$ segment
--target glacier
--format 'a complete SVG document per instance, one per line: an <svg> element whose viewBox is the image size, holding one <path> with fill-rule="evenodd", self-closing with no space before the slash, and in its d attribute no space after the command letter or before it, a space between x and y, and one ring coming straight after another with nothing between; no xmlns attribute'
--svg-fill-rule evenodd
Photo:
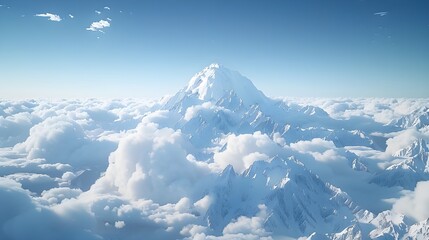
<svg viewBox="0 0 429 240"><path fill-rule="evenodd" d="M428 99L297 99L268 97L246 77L219 64L211 64L192 77L187 85L171 96L152 101L130 99L98 100L24 100L20 101L0 100L0 213L0 239L240 239L428 239L429 210L425 204L429 198L429 152L427 142L429 138Z"/></svg>

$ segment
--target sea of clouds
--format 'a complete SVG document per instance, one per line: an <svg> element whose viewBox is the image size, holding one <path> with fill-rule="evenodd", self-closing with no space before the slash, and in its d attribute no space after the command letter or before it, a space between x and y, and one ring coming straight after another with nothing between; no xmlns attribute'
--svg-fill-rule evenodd
<svg viewBox="0 0 429 240"><path fill-rule="evenodd" d="M295 156L322 179L346 191L358 204L376 213L390 208L417 221L429 218L429 181L421 181L413 190L404 190L398 187L388 188L369 183L367 173L353 171L346 160L351 151L365 161L369 170L380 169L396 161L392 155L417 139L429 140L429 129L410 128L389 134L378 133L388 138L384 151L361 146L342 148L337 146L331 141L319 138L289 143L275 133L272 137L260 132L249 134L227 134L217 139L212 139L212 148L203 153L180 128L174 127L178 117L168 111L158 110L161 102L140 101L132 99L118 100L46 100L0 101L0 239L141 239L142 235L149 239L174 239L181 238L204 239L270 239L270 235L264 228L264 222L268 214L265 206L261 203L251 216L241 216L228 222L218 234L207 227L205 215L213 201L210 191L225 168L230 164L237 173L242 173L256 161L268 161L273 156ZM429 99L290 99L284 101L289 105L311 105L320 107L335 119L371 119L374 124L385 125L427 105ZM199 111L210 115L216 107L208 104L187 109L184 120L189 120Z"/></svg>

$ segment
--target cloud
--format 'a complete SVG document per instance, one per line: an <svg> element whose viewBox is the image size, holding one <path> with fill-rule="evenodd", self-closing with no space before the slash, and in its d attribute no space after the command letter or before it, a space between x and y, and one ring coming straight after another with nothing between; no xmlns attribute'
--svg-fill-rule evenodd
<svg viewBox="0 0 429 240"><path fill-rule="evenodd" d="M389 13L387 12L383 11L385 12L378 12L374 13L374 15L382 17L387 15Z"/></svg>
<svg viewBox="0 0 429 240"><path fill-rule="evenodd" d="M200 194L194 195L205 183L202 179L209 180L210 176L209 171L192 162L187 159L187 148L190 147L180 131L176 131L170 128L159 128L155 123L142 123L137 127L136 131L123 138L119 143L117 150L110 155L109 160L110 164L106 171L105 176L98 181L93 188L106 191L111 191L110 186L117 188L120 193L130 199L151 199L158 203L169 203L174 202L184 197L195 197L200 198Z"/></svg>
<svg viewBox="0 0 429 240"><path fill-rule="evenodd" d="M11 147L20 142L24 141L28 136L29 129L41 119L28 112L19 112L17 113L6 116L0 116L0 147Z"/></svg>
<svg viewBox="0 0 429 240"><path fill-rule="evenodd" d="M39 186L49 186L54 187L59 185L64 186L75 186L85 190L89 188L106 168L108 164L108 156L116 147L116 143L109 141L97 140L89 139L81 125L68 117L62 116L49 117L31 128L28 138L23 142L15 145L12 150L18 154L24 154L27 160L22 164L26 169L28 164L38 160L47 166L39 165L37 172L44 172L56 175L58 179L55 185L47 181ZM40 192L46 188L37 187L32 184L23 182L24 187L36 192ZM63 179L59 178L62 174L72 169L73 178L67 178ZM10 165L10 168L20 168L20 165ZM65 164L69 166L64 168Z"/></svg>
<svg viewBox="0 0 429 240"><path fill-rule="evenodd" d="M310 141L300 141L296 143L291 143L290 146L291 148L296 150L300 152L323 152L330 149L336 149L335 144L331 141L327 141L319 138L315 138Z"/></svg>
<svg viewBox="0 0 429 240"><path fill-rule="evenodd" d="M52 188L58 186L58 184L55 179L45 174L27 173L16 173L5 176L10 179L12 179L22 184L23 188L24 188L36 193L39 193L46 189Z"/></svg>
<svg viewBox="0 0 429 240"><path fill-rule="evenodd" d="M65 187L62 187L58 188L52 188L48 190L43 191L39 200L40 201L44 201L43 203L50 205L59 204L64 200L66 199L77 198L82 192L82 190L78 189L72 189Z"/></svg>
<svg viewBox="0 0 429 240"><path fill-rule="evenodd" d="M429 204L428 206L429 198L429 181L421 181L423 182L418 182L416 187L414 191L410 192L409 191L405 192L405 195L395 202L393 206L393 210L411 217L418 221L422 221L429 218Z"/></svg>
<svg viewBox="0 0 429 240"><path fill-rule="evenodd" d="M110 7L106 6L103 8L106 10L110 10Z"/></svg>
<svg viewBox="0 0 429 240"><path fill-rule="evenodd" d="M93 218L81 207L74 206L74 211L69 211L65 208L61 211L57 211L38 204L32 199L29 192L22 189L17 182L0 177L0 213L0 239L14 239L18 240L31 239L44 239L48 240L61 239L65 239L69 240L76 239L99 239L96 235L92 233L93 225L91 219Z"/></svg>
<svg viewBox="0 0 429 240"><path fill-rule="evenodd" d="M210 117L205 117L210 119L213 116L211 115L215 115L219 112L224 112L232 117L235 115L229 110L222 107L217 106L210 102L205 102L205 103L187 108L185 113L184 120L189 121L193 118L198 117L198 115L207 116L207 115Z"/></svg>
<svg viewBox="0 0 429 240"><path fill-rule="evenodd" d="M309 169L326 181L333 183L351 196L353 200L369 210L391 209L391 205L379 207L381 198L399 198L397 188L384 188L367 182L370 176L379 168L374 163L393 160L386 152L360 146L350 147L335 147L335 139L328 140L322 136L314 136L316 129L303 141L287 142L282 133L267 134L245 130L241 132L227 125L226 130L213 137L214 128L221 125L212 119L241 121L236 114L227 109L208 103L191 107L181 113L159 110L162 104L155 102L142 102L130 99L105 101L91 99L81 100L0 102L0 175L5 177L0 179L0 239L27 239L31 237L43 239L58 239L62 235L77 239L107 238L136 239L141 235L151 239L181 239L185 237L192 239L266 239L272 234L264 229L265 218L271 210L271 205L256 207L264 202L257 197L264 194L259 187L285 177L284 172L270 176L270 180L264 179L257 184L237 184L230 193L240 193L231 205L246 212L237 212L228 205L229 217L215 230L207 221L207 213L216 204L224 204L217 195L213 194L218 174L229 164L240 174L253 163L253 170L265 165L275 155L293 155ZM427 100L359 99L327 100L314 100L331 115L339 119L350 119L357 116L386 123L428 102ZM423 190L428 188L426 183L397 200L396 208L418 218L426 217L406 205L412 204L425 211L420 205L428 201ZM426 130L411 129L391 134L379 133L380 138L389 137L388 152L393 152L414 138L427 137ZM200 138L208 141L202 149L189 138L195 135L195 125L190 124L188 130L180 126L201 119L207 123L208 129ZM369 172L356 172L349 166L347 150L352 151L368 162L373 161ZM21 230L36 228L34 233ZM372 126L378 123L367 121ZM245 200L252 202L247 206ZM247 211L251 205L252 211Z"/></svg>
<svg viewBox="0 0 429 240"><path fill-rule="evenodd" d="M253 217L249 217L241 216L237 220L230 223L223 229L223 235L232 235L241 234L248 235L263 236L267 236L267 233L264 228L264 224L268 216L267 209L265 205L258 205L259 211L257 215Z"/></svg>
<svg viewBox="0 0 429 240"><path fill-rule="evenodd" d="M115 228L120 229L125 227L125 222L123 221L116 221L115 224Z"/></svg>
<svg viewBox="0 0 429 240"><path fill-rule="evenodd" d="M108 154L110 149L112 150L115 144L107 141L102 141L92 140L86 135L85 131L78 122L64 116L59 116L55 117L50 117L38 124L34 126L30 129L30 133L28 137L25 141L14 146L14 150L23 153L27 153L27 159L33 159L42 158L46 159L48 163L67 163L74 166L91 164L93 161L97 161L101 158L107 158L106 153L102 148L106 149ZM101 151L105 153L100 155Z"/></svg>
<svg viewBox="0 0 429 240"><path fill-rule="evenodd" d="M21 125L26 126L22 131L21 143L12 148L0 148L0 174L12 180L6 184L12 190L15 184L29 204L28 211L17 212L10 206L14 213L10 216L0 205L0 210L6 219L0 223L0 239L28 239L30 232L24 231L20 233L12 229L28 228L30 221L38 221L47 225L39 227L40 231L33 234L38 239L59 239L62 234L77 239L92 239L93 221L104 228L96 230L99 236L123 236L117 232L133 229L137 226L144 226L137 232L141 235L151 236L155 239L181 239L179 232L184 226L197 220L196 214L202 214L209 207L211 199L203 194L192 194L201 187L198 183L201 179L210 178L211 174L207 166L203 167L188 159L189 146L186 137L178 130L158 128L152 136L157 139L148 142L148 148L139 150L136 145L134 159L139 159L138 155L147 151L150 157L141 161L148 161L145 174L149 177L142 187L148 186L152 183L155 188L148 196L158 194L163 199L164 186L170 186L170 192L174 195L167 205L159 205L150 200L138 200L124 201L125 196L121 193L111 198L121 199L121 205L113 206L106 204L100 209L92 208L103 195L98 195L92 191L86 191L108 164L108 155L116 148L116 144L102 139L115 134L114 141L125 143L124 139L129 137L131 142L138 139L138 135L145 133L141 129L147 122L136 127L152 104L129 100L100 101L96 100L61 101L57 102L0 102L0 118L19 125L1 124L0 129L4 134L0 136L8 139ZM166 125L172 124L169 114L162 116L162 111L147 117L145 121L164 119ZM135 184L135 191L143 194L139 187L139 175L137 171L129 185ZM25 207L25 203L15 199L16 204ZM83 232L87 232L90 237L78 237ZM44 230L51 226L55 229L51 233ZM103 218L108 213L109 206L113 215ZM0 190L0 197L5 196L7 202L13 198L2 195ZM120 153L114 162L127 162L119 159ZM33 191L32 196L23 187ZM185 195L192 197L186 201ZM68 231L62 226L70 226ZM164 166L173 166L172 170ZM83 224L74 224L74 220ZM1 229L8 229L6 234ZM108 184L102 187L108 189ZM114 193L106 190L107 194Z"/></svg>
<svg viewBox="0 0 429 240"><path fill-rule="evenodd" d="M213 157L214 163L210 165L213 170L217 171L221 171L229 165L233 166L235 171L241 173L249 167L256 161L261 160L269 160L270 156L274 156L281 152L281 147L274 142L269 136L258 131L252 134L243 134L239 135L231 134L221 141L221 145L225 146L225 151L215 152Z"/></svg>
<svg viewBox="0 0 429 240"><path fill-rule="evenodd" d="M72 20L74 17L74 15L70 14L68 15Z"/></svg>
<svg viewBox="0 0 429 240"><path fill-rule="evenodd" d="M104 20L101 20L97 22L93 22L90 26L91 27L86 28L86 30L91 31L96 31L103 32L102 29L105 28L110 27L110 23L108 21Z"/></svg>
<svg viewBox="0 0 429 240"><path fill-rule="evenodd" d="M401 117L427 105L427 99L406 99L378 98L349 99L343 98L325 99L321 98L287 98L283 99L290 104L298 104L301 106L311 105L320 107L328 113L330 117L337 119L349 119L353 117L366 117L371 118L380 123L387 124Z"/></svg>
<svg viewBox="0 0 429 240"><path fill-rule="evenodd" d="M386 188L374 184L370 184L368 179L372 176L372 171L379 171L378 163L386 161L378 156L387 154L371 149L371 152L367 152L372 159L359 156L364 154L359 152L353 151L357 148L352 147L350 152L343 148L338 148L330 141L316 138L309 141L301 141L289 145L291 149L298 152L292 154L303 162L306 167L323 180L332 184L348 193L357 204L366 209L377 212L383 210L390 209L392 205L384 200L386 198L393 198L398 197L398 188ZM359 160L365 159L365 164L367 165L370 172L361 171L357 171L352 168L351 161L357 158Z"/></svg>
<svg viewBox="0 0 429 240"><path fill-rule="evenodd" d="M101 14L101 12L96 10L95 9L95 13L99 15Z"/></svg>
<svg viewBox="0 0 429 240"><path fill-rule="evenodd" d="M26 141L15 146L14 149L20 152L28 152L28 159L44 158L51 163L68 163L71 155L73 151L82 146L87 140L84 132L81 126L76 123L76 122L65 117L52 117L36 125L30 129L30 134Z"/></svg>
<svg viewBox="0 0 429 240"><path fill-rule="evenodd" d="M234 219L224 227L223 231L221 236L214 236L206 233L208 228L198 225L189 225L182 229L181 234L189 237L188 239L215 240L213 239L226 240L240 239L245 240L255 240L259 239L266 240L270 240L274 239L270 235L270 233L265 230L264 226L266 221L269 216L266 206L262 204L258 205L259 212L253 217L241 216L236 219Z"/></svg>
<svg viewBox="0 0 429 240"><path fill-rule="evenodd" d="M205 214L208 209L213 202L213 198L209 195L204 196L204 197L197 201L193 204L196 210L202 214Z"/></svg>
<svg viewBox="0 0 429 240"><path fill-rule="evenodd" d="M395 132L393 137L389 138L386 142L387 145L386 152L393 155L394 154L398 151L409 146L415 141L422 138L427 139L427 137L415 128L410 128L396 133Z"/></svg>
<svg viewBox="0 0 429 240"><path fill-rule="evenodd" d="M41 14L37 14L34 16L41 17L45 17L50 18L47 20L54 21L58 22L62 20L60 16L55 14L49 13L45 13Z"/></svg>

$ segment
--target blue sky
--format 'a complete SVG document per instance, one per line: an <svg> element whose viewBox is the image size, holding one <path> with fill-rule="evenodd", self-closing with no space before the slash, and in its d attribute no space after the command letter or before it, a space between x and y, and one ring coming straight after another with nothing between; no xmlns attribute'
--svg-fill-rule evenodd
<svg viewBox="0 0 429 240"><path fill-rule="evenodd" d="M268 1L242 0L126 0L122 1L102 0L38 0L0 0L0 98L75 98L86 97L121 98L126 97L155 98L174 93L186 84L191 76L214 61L240 72L251 79L257 87L270 96L318 97L429 97L429 2L424 0L330 0L326 1L306 0L272 0ZM94 23L102 20L111 26L100 29L86 30ZM62 21L51 21L49 17L35 16L47 13L58 15Z"/></svg>

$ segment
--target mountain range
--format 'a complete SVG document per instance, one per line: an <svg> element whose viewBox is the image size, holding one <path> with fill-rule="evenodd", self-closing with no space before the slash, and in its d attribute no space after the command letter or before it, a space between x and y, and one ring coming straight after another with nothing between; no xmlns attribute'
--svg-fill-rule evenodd
<svg viewBox="0 0 429 240"><path fill-rule="evenodd" d="M429 237L429 213L424 208L429 172L427 136L429 127L428 108L424 106L383 123L363 114L347 116L346 112L356 110L358 106L348 106L343 118L336 118L321 106L305 105L282 99L268 97L246 77L219 64L211 64L192 77L189 83L172 96L145 104L123 101L99 102L92 100L53 103L33 100L25 103L2 102L0 106L0 161L0 197L4 195L9 205L22 195L27 208L42 209L25 212L16 200L16 208L8 207L8 215L0 218L0 239L26 239L29 235L13 230L28 224L20 214L41 218L40 211L79 228L76 236L91 239L214 239L425 239ZM88 219L89 227L83 227L77 223L77 216ZM52 233L46 239L55 239L56 235ZM47 221L47 228L53 224Z"/></svg>

